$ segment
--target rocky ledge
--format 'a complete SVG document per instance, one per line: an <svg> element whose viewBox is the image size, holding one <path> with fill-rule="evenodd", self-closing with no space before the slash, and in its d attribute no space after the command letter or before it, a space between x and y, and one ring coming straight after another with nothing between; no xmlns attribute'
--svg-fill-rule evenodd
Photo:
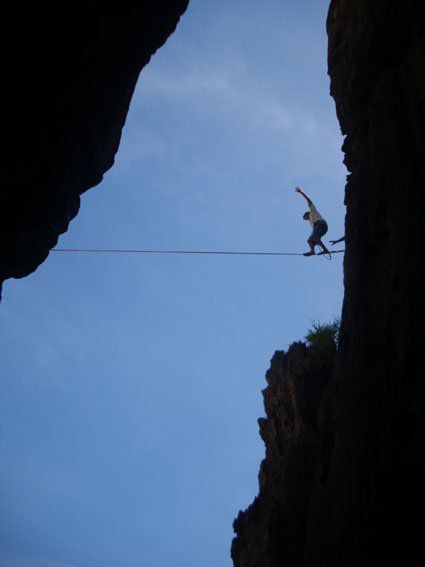
<svg viewBox="0 0 425 567"><path fill-rule="evenodd" d="M318 457L319 437L318 408L322 393L329 380L333 365L335 344L331 336L320 349L299 342L292 344L287 353L279 351L274 354L270 368L266 375L267 387L263 392L266 418L259 418L260 434L265 444L266 454L261 464L259 476L259 495L246 511L240 512L234 523L234 529L237 535L233 542L231 551L235 567L274 567L278 565L288 565L294 567L302 564L311 494Z"/></svg>

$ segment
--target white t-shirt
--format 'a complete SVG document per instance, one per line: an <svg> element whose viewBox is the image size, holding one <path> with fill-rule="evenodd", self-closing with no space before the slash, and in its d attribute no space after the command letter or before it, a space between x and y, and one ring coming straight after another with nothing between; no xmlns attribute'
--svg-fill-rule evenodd
<svg viewBox="0 0 425 567"><path fill-rule="evenodd" d="M310 212L309 220L312 227L314 227L315 222L319 220L322 220L323 218L320 214L315 207L313 203L312 202L309 206Z"/></svg>

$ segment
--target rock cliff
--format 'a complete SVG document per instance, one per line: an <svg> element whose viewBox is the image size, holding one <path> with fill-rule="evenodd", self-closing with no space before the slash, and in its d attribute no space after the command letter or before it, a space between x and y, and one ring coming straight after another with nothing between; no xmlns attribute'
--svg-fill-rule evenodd
<svg viewBox="0 0 425 567"><path fill-rule="evenodd" d="M271 366L266 375L267 387L263 392L266 418L259 418L260 434L266 446L266 455L261 464L259 479L259 494L252 505L244 512L240 512L234 523L234 528L238 536L232 544L232 556L236 567L247 567L283 565L301 565L302 561L311 493L314 481L314 472L318 457L318 407L323 390L329 379L332 369L336 343L330 338L318 354L312 346L308 347L303 343L293 343L287 353L276 351L271 362Z"/></svg>
<svg viewBox="0 0 425 567"><path fill-rule="evenodd" d="M234 563L239 567L305 566L348 567L361 564L382 564L393 561L409 565L422 564L424 557L422 537L424 500L424 359L421 351L424 335L424 278L419 248L422 243L423 180L425 175L425 3L416 1L402 2L391 0L332 0L327 23L329 39L328 61L332 95L345 139L343 149L349 174L345 191L346 215L346 252L344 262L344 280L345 290L339 348L331 378L323 393L318 412L319 428L315 459L299 464L298 474L305 479L304 486L296 489L299 508L287 500L292 491L286 488L287 474L279 474L268 492L279 495L269 507L262 491L252 507L236 521L237 540L233 544ZM268 453L273 454L292 430L292 425L272 441ZM298 548L289 555L281 555L287 541ZM307 517L299 523L299 510L304 511L308 501ZM284 403L275 396L274 404Z"/></svg>
<svg viewBox="0 0 425 567"><path fill-rule="evenodd" d="M6 142L3 152L3 175L0 215L0 285L7 278L25 276L37 268L57 241L58 235L66 231L70 221L78 212L81 194L101 181L104 172L112 166L134 88L141 69L174 30L181 15L187 7L188 0L144 0L128 5L77 3L10 5L4 20L3 41L3 75L5 100L2 123L3 137Z"/></svg>

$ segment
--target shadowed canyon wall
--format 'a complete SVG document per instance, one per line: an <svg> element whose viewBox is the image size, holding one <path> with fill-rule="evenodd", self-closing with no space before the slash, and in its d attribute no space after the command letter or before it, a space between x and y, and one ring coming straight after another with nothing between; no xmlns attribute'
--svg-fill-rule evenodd
<svg viewBox="0 0 425 567"><path fill-rule="evenodd" d="M0 212L0 285L6 278L26 276L37 268L57 242L58 235L66 231L70 221L78 212L81 194L101 181L104 173L112 166L135 85L140 72L155 52L175 29L180 16L186 9L189 0L143 0L133 4L123 5L64 3L57 5L10 5L4 17L3 48L3 73L5 101L2 121L4 142L2 194Z"/></svg>
<svg viewBox="0 0 425 567"><path fill-rule="evenodd" d="M345 292L339 348L331 378L323 393L319 408L319 428L317 444L313 446L314 459L304 461L283 450L269 465L280 472L264 493L263 467L260 473L260 494L251 507L235 521L237 537L232 546L234 562L237 567L307 566L335 567L386 563L394 560L407 565L421 564L423 560L424 459L424 359L422 351L424 336L424 279L420 247L423 241L423 181L425 177L425 3L416 1L370 0L332 0L327 23L329 39L328 62L332 94L345 141L343 147L348 172L345 200L347 206L344 275ZM267 455L276 454L294 427L281 422L281 435L265 437ZM305 488L292 486L284 469L295 467ZM274 396L273 405L272 420L276 420L289 400ZM298 517L308 509L301 523Z"/></svg>

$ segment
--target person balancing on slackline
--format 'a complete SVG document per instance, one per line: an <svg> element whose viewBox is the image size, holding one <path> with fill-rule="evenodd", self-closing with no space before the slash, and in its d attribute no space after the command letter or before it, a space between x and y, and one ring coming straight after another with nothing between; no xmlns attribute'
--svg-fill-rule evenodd
<svg viewBox="0 0 425 567"><path fill-rule="evenodd" d="M307 241L310 247L310 251L305 253L304 256L311 256L315 254L314 248L317 245L321 247L324 253L329 254L329 251L323 243L321 239L326 233L329 230L326 222L317 210L309 197L298 187L296 187L295 191L303 196L306 200L309 207L309 211L304 213L303 219L310 221L312 228L312 232Z"/></svg>

